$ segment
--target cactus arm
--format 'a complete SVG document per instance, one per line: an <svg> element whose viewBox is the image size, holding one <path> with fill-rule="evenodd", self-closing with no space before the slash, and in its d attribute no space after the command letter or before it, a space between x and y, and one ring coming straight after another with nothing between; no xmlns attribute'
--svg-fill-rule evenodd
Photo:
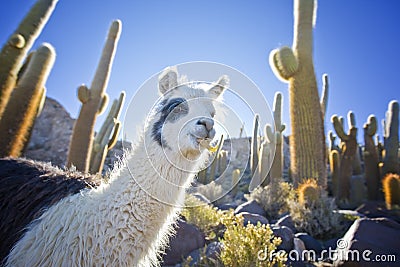
<svg viewBox="0 0 400 267"><path fill-rule="evenodd" d="M91 85L90 88L90 98L84 103L82 103L78 118L75 123L69 149L67 164L68 167L75 166L77 170L84 172L88 172L91 158L91 153L93 145L94 126L95 124L96 118L101 110L105 108L106 99L105 92L108 82L114 57L120 34L121 28L121 22L118 20L112 22L110 27L105 45L103 49L101 58Z"/></svg>
<svg viewBox="0 0 400 267"><path fill-rule="evenodd" d="M323 74L322 78L323 82L322 88L323 86L321 97L320 103L321 105L322 115L324 118L327 110L328 97L329 91L329 87L328 76L327 74Z"/></svg>
<svg viewBox="0 0 400 267"><path fill-rule="evenodd" d="M336 133L339 138L343 140L348 140L348 135L344 132L343 125L337 116L338 115L333 115L331 119L331 123L332 122Z"/></svg>
<svg viewBox="0 0 400 267"><path fill-rule="evenodd" d="M103 159L104 147L107 146L108 151L114 147L118 139L119 134L121 126L121 121L120 123L119 118L125 99L125 92L121 92L120 96L118 100L114 100L109 112L104 122L99 131L96 135L94 141L94 145L91 154L91 158L89 170L90 173L95 173L103 171L99 168L104 165L99 160ZM102 154L99 157L98 153Z"/></svg>
<svg viewBox="0 0 400 267"><path fill-rule="evenodd" d="M109 150L113 148L116 144L118 140L118 136L120 132L121 128L121 122L117 121L116 120L113 132L110 139L109 138L108 145L107 145Z"/></svg>
<svg viewBox="0 0 400 267"><path fill-rule="evenodd" d="M81 103L83 103L83 104L88 102L90 98L90 92L89 88L85 85L81 85L78 87L77 94L78 98Z"/></svg>
<svg viewBox="0 0 400 267"><path fill-rule="evenodd" d="M288 47L281 47L283 48L276 49L270 52L270 64L276 76L280 78L284 81L287 81L297 72L298 68L298 62L296 57L294 54L292 49Z"/></svg>
<svg viewBox="0 0 400 267"><path fill-rule="evenodd" d="M11 94L17 83L17 77L23 60L46 24L54 9L58 0L38 0L24 18L14 33L10 37L7 43L2 48L0 55L0 118L1 118Z"/></svg>
<svg viewBox="0 0 400 267"><path fill-rule="evenodd" d="M0 138L0 157L11 156L17 157L20 156L28 140L29 133L38 114L40 108L40 104L43 100L45 94L44 85L45 84L55 60L55 52L53 48L50 44L42 44L34 54L10 98L7 106L0 121L0 134L3 138Z"/></svg>

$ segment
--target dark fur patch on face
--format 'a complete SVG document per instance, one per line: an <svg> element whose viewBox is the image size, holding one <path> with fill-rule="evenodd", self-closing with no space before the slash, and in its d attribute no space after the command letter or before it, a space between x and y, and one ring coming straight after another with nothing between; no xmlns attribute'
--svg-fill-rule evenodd
<svg viewBox="0 0 400 267"><path fill-rule="evenodd" d="M162 137L162 130L163 126L166 122L173 123L177 121L180 118L188 114L189 110L189 106L184 98L174 98L170 99L163 99L157 107L157 113L161 113L160 119L153 125L152 132L152 136L155 141L161 146L168 146L166 142Z"/></svg>

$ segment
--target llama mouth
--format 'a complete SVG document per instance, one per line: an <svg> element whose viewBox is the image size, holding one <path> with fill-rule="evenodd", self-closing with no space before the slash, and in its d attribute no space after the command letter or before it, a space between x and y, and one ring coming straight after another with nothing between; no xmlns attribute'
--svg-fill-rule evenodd
<svg viewBox="0 0 400 267"><path fill-rule="evenodd" d="M196 140L198 144L200 147L208 150L212 152L215 152L216 148L215 146L214 148L211 144L212 139L208 138L197 138Z"/></svg>

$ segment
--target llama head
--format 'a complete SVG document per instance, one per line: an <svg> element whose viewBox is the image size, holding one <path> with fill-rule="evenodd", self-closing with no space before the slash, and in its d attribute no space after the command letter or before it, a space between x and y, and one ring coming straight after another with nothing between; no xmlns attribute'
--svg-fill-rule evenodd
<svg viewBox="0 0 400 267"><path fill-rule="evenodd" d="M214 117L218 108L216 102L221 99L223 92L228 86L229 81L227 76L220 77L216 83L185 82L179 78L177 70L173 67L169 67L163 71L159 77L159 90L160 98L158 102L154 107L151 125L151 135L152 141L158 144L168 156L172 156L175 160L183 159L191 161L199 159L207 149L215 136L216 132L214 128Z"/></svg>

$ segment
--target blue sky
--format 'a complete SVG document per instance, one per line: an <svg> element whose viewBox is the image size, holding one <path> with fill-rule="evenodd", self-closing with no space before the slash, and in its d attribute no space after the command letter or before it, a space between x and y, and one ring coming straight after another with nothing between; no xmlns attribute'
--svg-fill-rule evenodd
<svg viewBox="0 0 400 267"><path fill-rule="evenodd" d="M121 89L126 91L128 101L147 79L167 66L192 61L212 61L228 65L242 72L257 84L271 106L276 91L282 91L284 99L283 121L289 126L285 134L290 134L288 95L287 86L275 77L268 63L268 57L271 50L283 45L291 46L293 33L293 0L214 1L210 0L200 1L154 1L118 0L114 1L76 0L60 0L53 14L34 46L47 41L55 47L57 54L56 62L47 83L47 95L59 101L75 118L79 111L80 104L76 96L76 89L82 83L90 84L98 62L108 27L113 19L120 19L124 25L107 91L111 99L117 98ZM383 118L389 101L393 99L400 100L400 93L398 80L400 56L398 51L400 32L398 28L400 4L398 0L337 0L333 1L319 0L317 22L314 31L314 62L320 90L322 73L329 73L330 89L326 128L331 129L330 117L334 114L345 115L352 109L355 113L360 134L369 114L375 114L379 121ZM2 1L0 11L0 44L4 43L34 2L34 0ZM379 124L379 135L383 130ZM361 134L358 141L363 142Z"/></svg>

